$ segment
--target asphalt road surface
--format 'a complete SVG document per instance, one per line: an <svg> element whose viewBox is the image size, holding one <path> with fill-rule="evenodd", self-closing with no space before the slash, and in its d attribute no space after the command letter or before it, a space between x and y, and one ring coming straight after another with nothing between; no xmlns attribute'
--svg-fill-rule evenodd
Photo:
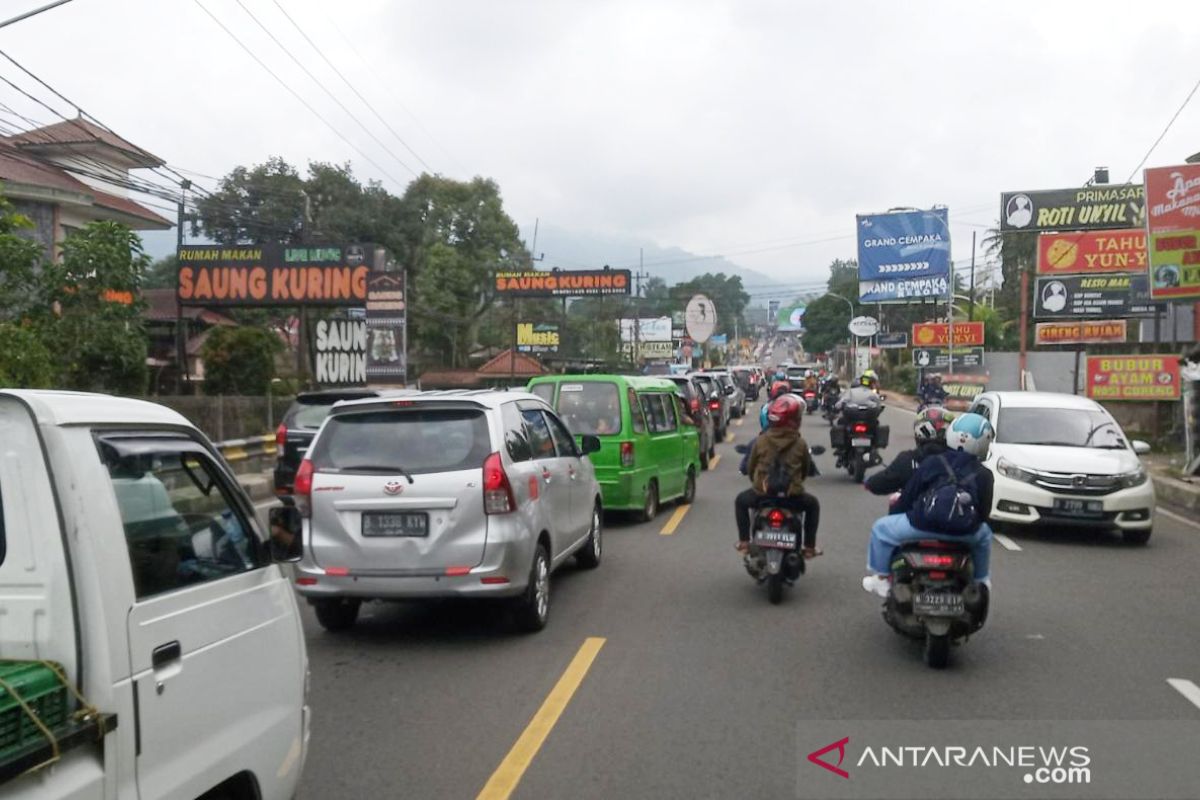
<svg viewBox="0 0 1200 800"><path fill-rule="evenodd" d="M808 485L823 505L820 544L825 551L777 607L747 575L734 551L733 498L745 485L732 444L723 444L716 468L702 475L696 502L684 511L668 505L651 524L608 519L601 568L586 572L569 565L554 576L550 626L535 636L513 634L495 607L461 603L366 605L355 630L330 635L304 610L312 675L313 731L301 798L467 798L481 796L529 798L793 797L804 756L796 750L798 724L819 719L1199 720L1200 707L1168 678L1200 683L1200 637L1195 636L1200 582L1200 527L1161 513L1148 547L1126 547L1115 537L1078 533L1014 536L994 544L992 613L984 630L953 652L950 669L933 672L922 663L920 646L896 635L881 621L878 600L861 589L869 527L886 506L833 468L832 455L817 458L825 474ZM889 455L911 446L911 412L889 408L884 417L893 430ZM803 431L812 444L828 444L828 423L807 416ZM751 438L757 417L757 405L731 430L740 442Z"/></svg>

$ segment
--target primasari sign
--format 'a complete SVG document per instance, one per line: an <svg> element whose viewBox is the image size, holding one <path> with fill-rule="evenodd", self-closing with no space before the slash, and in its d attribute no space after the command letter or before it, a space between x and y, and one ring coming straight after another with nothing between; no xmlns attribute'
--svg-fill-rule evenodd
<svg viewBox="0 0 1200 800"><path fill-rule="evenodd" d="M1181 395L1181 385L1179 357L1170 355L1119 355L1115 356L1088 356L1086 368L1087 380L1087 397L1098 400L1178 400Z"/></svg>

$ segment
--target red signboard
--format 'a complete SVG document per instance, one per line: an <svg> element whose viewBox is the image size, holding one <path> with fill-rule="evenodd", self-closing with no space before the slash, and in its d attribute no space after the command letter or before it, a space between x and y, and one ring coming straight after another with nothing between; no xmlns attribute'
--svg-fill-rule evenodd
<svg viewBox="0 0 1200 800"><path fill-rule="evenodd" d="M1115 320L1076 320L1070 321L1037 323L1035 343L1041 345L1094 343L1124 343L1127 339L1127 321L1123 319Z"/></svg>
<svg viewBox="0 0 1200 800"><path fill-rule="evenodd" d="M949 327L948 323L918 323L913 325L912 336L913 347L923 348L928 347L945 347L951 345ZM959 347L984 346L984 322L955 322L954 327L954 338L953 345Z"/></svg>
<svg viewBox="0 0 1200 800"><path fill-rule="evenodd" d="M1155 299L1200 299L1200 163L1146 170L1147 226L1150 237L1149 248L1151 296Z"/></svg>
<svg viewBox="0 0 1200 800"><path fill-rule="evenodd" d="M1087 356L1087 396L1097 400L1178 400L1181 395L1181 381L1178 355L1117 355L1113 356Z"/></svg>
<svg viewBox="0 0 1200 800"><path fill-rule="evenodd" d="M1147 247L1146 232L1141 229L1121 229L1108 231L1091 231L1067 233L1041 233L1038 238L1038 250L1037 273L1042 274L1095 273L1118 272L1145 272L1147 268Z"/></svg>

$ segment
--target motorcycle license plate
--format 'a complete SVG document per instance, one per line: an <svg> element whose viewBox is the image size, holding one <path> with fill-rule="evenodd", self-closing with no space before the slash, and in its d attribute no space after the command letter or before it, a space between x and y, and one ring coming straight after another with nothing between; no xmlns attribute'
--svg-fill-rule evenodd
<svg viewBox="0 0 1200 800"><path fill-rule="evenodd" d="M795 532L781 531L758 531L755 535L755 544L760 547L783 549L795 549L797 538Z"/></svg>
<svg viewBox="0 0 1200 800"><path fill-rule="evenodd" d="M963 597L959 594L926 592L917 595L913 601L913 613L918 616L937 617L954 617L962 615L964 611Z"/></svg>
<svg viewBox="0 0 1200 800"><path fill-rule="evenodd" d="M1095 500L1087 500L1064 498L1056 498L1053 502L1053 511L1061 513L1066 513L1077 516L1092 517L1099 517L1103 515L1103 501Z"/></svg>
<svg viewBox="0 0 1200 800"><path fill-rule="evenodd" d="M850 444L854 447L871 447L871 439L868 437L853 437Z"/></svg>

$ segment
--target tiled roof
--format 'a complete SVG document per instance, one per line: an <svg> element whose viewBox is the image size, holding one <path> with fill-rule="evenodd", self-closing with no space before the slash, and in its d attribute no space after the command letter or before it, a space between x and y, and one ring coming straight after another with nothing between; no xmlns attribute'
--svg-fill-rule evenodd
<svg viewBox="0 0 1200 800"><path fill-rule="evenodd" d="M91 193L95 198L95 205L99 206L144 220L161 229L168 229L174 226L171 221L130 199L106 193L92 188Z"/></svg>
<svg viewBox="0 0 1200 800"><path fill-rule="evenodd" d="M6 138L7 141L24 148L42 148L63 145L92 145L100 143L119 150L129 158L146 166L161 166L166 163L160 158L133 144L114 133L81 118L72 120L60 122Z"/></svg>
<svg viewBox="0 0 1200 800"><path fill-rule="evenodd" d="M146 320L156 322L173 322L177 319L176 295L174 289L143 289L142 297L148 305L143 314ZM181 310L182 317L187 320L199 320L210 325L230 326L237 325L235 321L221 313L200 307L184 306Z"/></svg>
<svg viewBox="0 0 1200 800"><path fill-rule="evenodd" d="M477 373L480 377L503 377L507 375L521 376L525 377L545 374L546 370L539 360L529 355L513 351L509 349L501 353L480 367Z"/></svg>

